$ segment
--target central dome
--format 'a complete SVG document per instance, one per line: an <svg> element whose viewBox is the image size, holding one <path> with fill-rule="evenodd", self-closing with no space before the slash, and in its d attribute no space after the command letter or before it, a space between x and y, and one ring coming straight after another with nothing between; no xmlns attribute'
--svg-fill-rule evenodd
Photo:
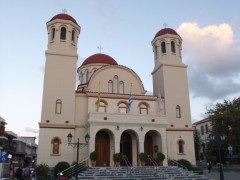
<svg viewBox="0 0 240 180"><path fill-rule="evenodd" d="M67 14L63 13L59 14L58 14L53 17L50 21L52 21L56 19L68 20L71 21L77 25L78 25L77 21L71 16Z"/></svg>
<svg viewBox="0 0 240 180"><path fill-rule="evenodd" d="M165 29L161 29L155 36L155 38L162 35L167 34L178 35L178 33L174 30L170 28L163 28Z"/></svg>
<svg viewBox="0 0 240 180"><path fill-rule="evenodd" d="M85 60L82 64L82 66L89 64L101 63L102 64L117 65L119 64L111 57L105 54L97 53L99 54L95 54L91 56L86 59Z"/></svg>

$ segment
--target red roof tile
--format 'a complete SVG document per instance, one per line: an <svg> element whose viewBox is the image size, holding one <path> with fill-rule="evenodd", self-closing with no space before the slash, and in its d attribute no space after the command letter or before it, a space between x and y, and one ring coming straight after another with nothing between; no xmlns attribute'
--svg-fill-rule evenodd
<svg viewBox="0 0 240 180"><path fill-rule="evenodd" d="M82 66L84 65L98 63L102 63L112 65L118 65L118 64L113 58L109 56L104 54L98 53L99 54L95 54L91 56L86 59L85 60L82 64Z"/></svg>

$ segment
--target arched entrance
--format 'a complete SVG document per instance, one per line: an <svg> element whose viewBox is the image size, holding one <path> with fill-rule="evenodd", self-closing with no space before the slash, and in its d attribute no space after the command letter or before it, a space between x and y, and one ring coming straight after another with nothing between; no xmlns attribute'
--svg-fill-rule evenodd
<svg viewBox="0 0 240 180"><path fill-rule="evenodd" d="M109 135L105 132L104 131L100 131L96 134L95 145L95 149L98 155L98 160L97 158L96 166L110 166L110 139Z"/></svg>
<svg viewBox="0 0 240 180"><path fill-rule="evenodd" d="M127 156L128 159L131 164L132 164L132 140L131 135L127 132L123 132L121 136L120 147L120 151L123 155Z"/></svg>
<svg viewBox="0 0 240 180"><path fill-rule="evenodd" d="M149 155L153 157L153 140L151 135L148 131L148 134L147 132L145 136L144 147L144 152L148 154L146 155Z"/></svg>

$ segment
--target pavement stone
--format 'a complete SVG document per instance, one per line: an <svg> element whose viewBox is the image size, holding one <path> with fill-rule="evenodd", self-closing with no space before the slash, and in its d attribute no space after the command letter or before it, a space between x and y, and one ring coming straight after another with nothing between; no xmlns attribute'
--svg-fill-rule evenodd
<svg viewBox="0 0 240 180"><path fill-rule="evenodd" d="M224 176L224 180L240 180L240 171L228 170L230 171L223 171ZM211 178L211 179L216 180L220 180L220 175L218 171L216 170L214 170L209 173L208 174L208 170L204 170L204 175Z"/></svg>

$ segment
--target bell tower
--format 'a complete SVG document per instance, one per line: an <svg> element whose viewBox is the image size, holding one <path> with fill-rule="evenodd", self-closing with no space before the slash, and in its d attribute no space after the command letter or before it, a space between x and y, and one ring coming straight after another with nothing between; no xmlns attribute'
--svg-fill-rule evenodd
<svg viewBox="0 0 240 180"><path fill-rule="evenodd" d="M55 16L49 21L47 22L48 40L48 47L45 53L46 57L45 69L44 84L43 96L42 109L42 114L41 123L46 123L47 120L49 124L65 124L67 120L70 125L74 122L75 96L76 72L77 61L78 57L77 50L78 37L80 33L80 27L77 23L75 19L67 14L63 13Z"/></svg>
<svg viewBox="0 0 240 180"><path fill-rule="evenodd" d="M48 42L47 50L45 52L46 58L43 90L42 107L41 120L39 124L39 143L41 146L38 150L38 163L47 162L50 157L53 166L59 160L50 154L62 154L63 159L68 157L67 150L64 150L65 147L59 148L59 144L64 140L67 133L69 133L69 129L75 129L75 121L74 117L75 111L75 97L76 77L76 73L78 56L77 52L78 38L81 28L73 17L65 13L62 13L55 16L49 21L47 22ZM54 145L57 141L58 146ZM49 156L45 156L46 152Z"/></svg>
<svg viewBox="0 0 240 180"><path fill-rule="evenodd" d="M165 112L167 120L169 124L166 130L167 134L167 140L169 152L168 153L168 157L172 159L179 159L184 158L195 164L195 158L193 134L194 129L191 125L191 119L190 106L188 85L187 72L187 66L182 61L181 53L182 47L182 40L176 31L170 28L164 28L157 33L151 43L152 43L154 55L154 68L152 72L153 82L153 94L157 97L159 91L164 98ZM184 151L179 151L180 142L185 144L183 145L187 147Z"/></svg>
<svg viewBox="0 0 240 180"><path fill-rule="evenodd" d="M181 55L182 45L182 40L175 30L168 28L164 28L157 33L152 41L153 50L154 54L154 68L152 73L153 79L153 93L156 97L160 91L161 95L165 98L165 106L166 114L169 118L169 123L176 127L185 127L185 125L191 126L191 120L189 100L189 96L187 74L187 65L183 64Z"/></svg>

